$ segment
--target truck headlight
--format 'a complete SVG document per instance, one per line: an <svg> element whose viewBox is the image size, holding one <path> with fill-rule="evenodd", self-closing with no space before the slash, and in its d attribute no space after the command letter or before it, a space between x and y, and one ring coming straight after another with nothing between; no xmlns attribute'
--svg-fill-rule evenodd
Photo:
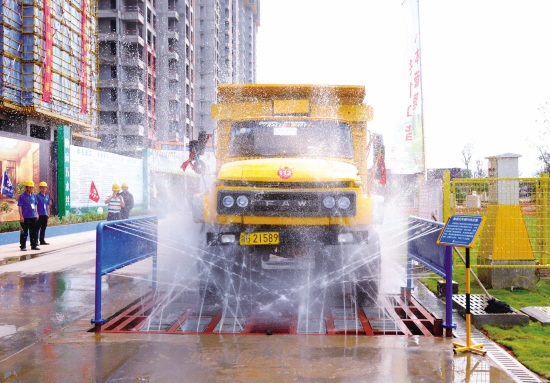
<svg viewBox="0 0 550 383"><path fill-rule="evenodd" d="M225 235L221 235L221 243L231 243L235 242L235 235L233 234L223 234Z"/></svg>
<svg viewBox="0 0 550 383"><path fill-rule="evenodd" d="M330 196L323 198L323 203L324 207L330 209L334 207L335 205L335 198L331 196Z"/></svg>
<svg viewBox="0 0 550 383"><path fill-rule="evenodd" d="M354 238L353 233L340 233L342 234L338 234L338 242L341 243L350 243L354 242Z"/></svg>
<svg viewBox="0 0 550 383"><path fill-rule="evenodd" d="M237 205L242 208L246 207L248 205L249 201L247 197L245 196L239 196L236 201Z"/></svg>
<svg viewBox="0 0 550 383"><path fill-rule="evenodd" d="M229 208L233 206L234 204L234 199L233 197L228 195L223 198L222 203L224 207Z"/></svg>
<svg viewBox="0 0 550 383"><path fill-rule="evenodd" d="M349 198L344 196L345 197L340 197L338 200L338 207L341 209L345 209L349 208L350 204L350 200Z"/></svg>

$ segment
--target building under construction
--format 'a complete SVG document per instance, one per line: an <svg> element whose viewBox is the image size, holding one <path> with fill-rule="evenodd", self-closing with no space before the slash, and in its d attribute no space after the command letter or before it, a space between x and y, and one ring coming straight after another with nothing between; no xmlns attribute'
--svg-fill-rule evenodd
<svg viewBox="0 0 550 383"><path fill-rule="evenodd" d="M55 139L57 125L70 125L73 133L73 140L85 145L85 141L97 141L99 137L99 128L97 36L97 2L88 0L4 0L0 6L0 26L1 30L0 55L2 55L0 85L0 130L48 140Z"/></svg>

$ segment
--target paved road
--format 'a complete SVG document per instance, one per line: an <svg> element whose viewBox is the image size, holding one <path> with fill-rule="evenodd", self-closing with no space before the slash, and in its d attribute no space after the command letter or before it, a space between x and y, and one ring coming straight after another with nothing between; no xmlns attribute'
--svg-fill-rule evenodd
<svg viewBox="0 0 550 383"><path fill-rule="evenodd" d="M51 250L37 258L0 266L0 305L2 312L0 319L0 382L133 382L142 380L151 382L212 381L299 381L452 382L464 381L509 382L514 381L489 360L473 355L453 356L451 339L411 337L277 336L202 335L100 334L89 332L94 302L94 265L95 245L92 233L52 238ZM160 282L166 287L184 284L189 288L194 288L193 248L198 228L182 217L175 216L161 221L159 235L162 241L159 251ZM105 277L103 285L104 317L115 312L150 290L151 260L145 260ZM385 267L384 287L392 292L402 284L401 276L396 278L396 270L401 270L402 246L395 239L396 230L388 230L386 245L389 255Z"/></svg>

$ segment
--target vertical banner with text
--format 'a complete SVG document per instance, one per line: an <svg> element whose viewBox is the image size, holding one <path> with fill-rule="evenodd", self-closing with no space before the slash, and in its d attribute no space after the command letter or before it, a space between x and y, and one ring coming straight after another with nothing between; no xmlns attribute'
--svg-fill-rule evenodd
<svg viewBox="0 0 550 383"><path fill-rule="evenodd" d="M81 18L82 22L81 28L82 40L82 47L81 70L81 84L82 98L81 113L87 114L87 75L87 45L86 24L87 18L86 14L87 10L87 4L86 0L82 0L82 14Z"/></svg>
<svg viewBox="0 0 550 383"><path fill-rule="evenodd" d="M71 134L69 126L59 125L57 127L58 162L58 195L59 217L61 218L67 215L70 211L71 200L70 197L70 154Z"/></svg>
<svg viewBox="0 0 550 383"><path fill-rule="evenodd" d="M44 75L43 92L42 101L46 102L50 102L51 90L52 68L53 41L51 19L50 4L50 0L44 0L44 28L45 48Z"/></svg>
<svg viewBox="0 0 550 383"><path fill-rule="evenodd" d="M392 166L392 172L400 174L412 174L424 172L425 168L423 122L421 63L420 33L419 24L419 0L405 0L402 6L404 14L404 21L406 33L405 64L407 82L402 88L406 94L406 102L403 106L402 114L403 122L398 126L394 140L394 146L391 150Z"/></svg>

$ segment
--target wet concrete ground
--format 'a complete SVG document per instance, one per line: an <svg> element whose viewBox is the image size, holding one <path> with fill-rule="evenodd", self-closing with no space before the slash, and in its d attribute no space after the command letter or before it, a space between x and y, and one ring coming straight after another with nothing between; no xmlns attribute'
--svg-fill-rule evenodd
<svg viewBox="0 0 550 383"><path fill-rule="evenodd" d="M2 312L0 319L0 382L133 382L137 381L164 382L201 381L342 381L403 382L510 382L514 381L488 358L468 354L453 356L451 339L416 337L391 337L248 335L200 335L98 334L89 332L94 302L94 263L95 243L84 243L37 258L0 267L0 305ZM150 260L145 260L105 277L103 285L104 317L114 313L150 289ZM192 274L192 260L160 247L159 251L160 281L173 281L174 258L179 269ZM190 241L196 234L194 226L183 228L172 219L161 222L161 234L171 236L174 232L183 233ZM392 291L403 282L395 276L395 257L387 256L391 261L386 266L385 288Z"/></svg>

